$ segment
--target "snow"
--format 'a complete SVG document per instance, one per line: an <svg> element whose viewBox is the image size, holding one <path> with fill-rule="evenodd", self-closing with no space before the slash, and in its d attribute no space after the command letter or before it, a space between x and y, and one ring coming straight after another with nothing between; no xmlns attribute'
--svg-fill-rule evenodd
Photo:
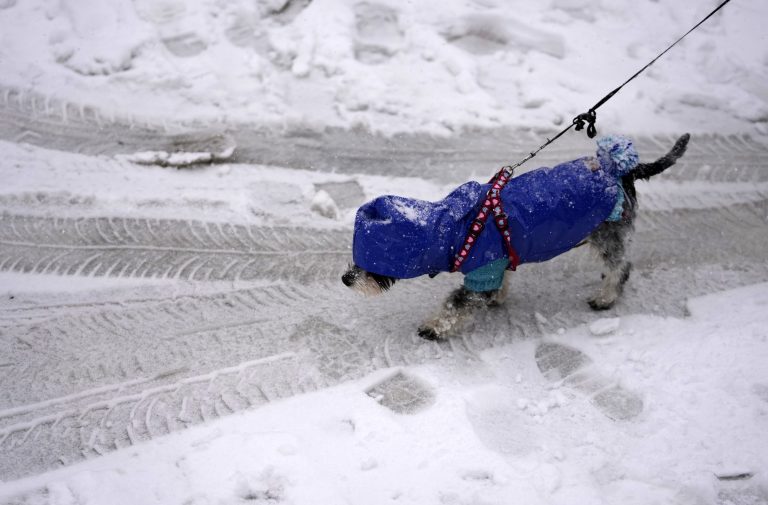
<svg viewBox="0 0 768 505"><path fill-rule="evenodd" d="M234 153L234 149L230 149L224 156L218 156L209 152L200 152L170 153L163 151L146 151L124 156L123 159L136 164L162 166L184 167L197 164L209 163L215 160L219 160L228 159Z"/></svg>
<svg viewBox="0 0 768 505"><path fill-rule="evenodd" d="M545 335L464 354L447 342L445 352L423 364L379 369L331 387L268 403L52 471L0 483L0 504L218 504L222 503L484 505L516 502L536 505L766 503L768 484L768 283L689 298L683 318L637 312L609 318L590 313L587 323L568 326L543 302L526 314L505 311L503 317L528 317ZM519 127L536 132L561 128L646 63L713 8L717 2L554 0L508 4L497 0L424 0L419 2L328 0L0 0L0 99L12 88L45 96L45 105L68 103L95 107L103 118L131 117L161 125L195 124L216 130L320 131L333 127L384 133L460 134L466 129ZM364 165L353 174L239 163L233 139L223 136L220 149L183 151L144 149L121 156L89 156L24 144L33 129L15 139L0 139L0 220L10 215L56 219L157 219L290 229L293 235L314 240L331 232L350 234L357 205L385 193L428 201L442 198L458 181L382 175ZM749 134L763 141L768 133L768 70L767 1L734 1L599 110L598 128L649 134L691 132ZM178 298L178 315L195 309L193 296L267 286L297 298L322 292L312 301L322 308L358 307L319 281L314 289L264 280L71 276L0 271L1 349L29 343L8 330L22 321L32 326L65 314L73 318L61 333L77 334L77 316L98 307L153 307ZM694 181L661 178L639 188L643 212L675 212L745 206L763 221L768 182L737 174L721 182L705 164ZM157 378L152 374L120 383L92 384L69 395L0 410L0 420L26 408L48 405ZM401 303L391 317L414 329L424 307L441 304L440 277L416 307ZM580 367L571 375L543 369L536 355L543 344L574 356ZM691 273L736 278L740 264L702 266ZM380 391L396 379L406 384L405 408ZM377 346L392 345L391 324L376 321ZM337 323L356 338L365 314ZM297 326L305 317L266 307ZM402 213L417 221L423 218L418 207L401 206ZM42 350L56 360L57 343L51 336ZM478 178L487 178L497 167L477 166ZM283 349L265 360L296 357ZM713 155L714 172L729 162ZM657 284L659 292L688 289ZM427 356L433 349L426 342L417 350ZM743 246L747 251L762 239L754 237ZM318 298L338 296L335 307ZM0 375L9 363L0 353ZM217 372L252 364L246 360ZM384 301L366 300L381 311ZM515 294L535 300L537 292ZM255 315L237 314L237 323Z"/></svg>
<svg viewBox="0 0 768 505"><path fill-rule="evenodd" d="M392 199L391 203L395 211L400 214L403 219L422 226L426 226L428 222L430 207L422 201L414 200Z"/></svg>
<svg viewBox="0 0 768 505"><path fill-rule="evenodd" d="M595 336L605 336L615 332L619 329L621 321L620 318L602 318L595 321L589 325L589 331Z"/></svg>
<svg viewBox="0 0 768 505"><path fill-rule="evenodd" d="M130 504L275 502L300 504L311 503L509 503L510 497L528 504L656 503L675 504L713 503L723 489L744 484L716 478L748 473L750 486L767 486L768 445L765 361L768 357L768 283L690 300L690 318L670 319L640 315L624 318L611 343L595 345L587 328L575 327L565 334L545 336L545 341L564 342L591 354L602 374L643 396L646 410L632 422L612 422L584 395L564 384L550 383L535 369L532 340L483 353L469 363L456 360L411 368L407 371L434 389L434 403L414 413L401 415L388 410L364 392L394 372L386 368L360 380L232 416L57 471L1 485L2 500L45 487L25 503L91 503Z"/></svg>
<svg viewBox="0 0 768 505"><path fill-rule="evenodd" d="M106 115L148 117L156 120L269 125L274 129L295 126L361 128L387 133L420 131L445 134L471 127L494 128L504 126L558 130L625 80L711 11L717 2L593 2L566 0L516 3L513 9L499 1L428 0L417 2L329 0L253 1L110 0L40 0L25 2L4 2L0 7L0 84L97 107ZM731 3L599 110L599 125L611 125L611 131L650 132L706 131L767 133L768 97L765 86L768 46L762 24L768 12L766 2L748 0Z"/></svg>
<svg viewBox="0 0 768 505"><path fill-rule="evenodd" d="M333 199L327 191L320 189L322 190L317 191L311 202L310 207L312 210L320 215L329 219L338 219L340 212L338 207Z"/></svg>

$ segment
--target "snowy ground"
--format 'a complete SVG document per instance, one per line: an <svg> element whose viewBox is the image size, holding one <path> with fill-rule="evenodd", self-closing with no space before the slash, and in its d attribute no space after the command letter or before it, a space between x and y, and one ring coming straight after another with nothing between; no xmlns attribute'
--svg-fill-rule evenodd
<svg viewBox="0 0 768 505"><path fill-rule="evenodd" d="M658 180L640 186L643 208L632 258L636 268L622 303L607 314L590 313L584 301L598 283L595 261L580 250L516 272L509 304L487 313L449 342L437 344L417 339L414 330L458 280L449 277L405 283L381 299L360 299L337 281L348 257L354 207L366 198L391 191L433 200L451 188L440 165L421 170L421 177L382 177L374 150L366 172L336 173L225 163L182 170L132 164L120 156L84 156L5 142L0 227L0 334L3 344L1 502L15 503L235 503L251 501L297 503L508 503L511 495L531 503L766 503L765 421L768 409L767 345L766 172L759 144L737 139L695 140L685 160ZM640 139L641 151L652 153L670 140ZM425 157L416 152L405 164L420 164Z"/></svg>
<svg viewBox="0 0 768 505"><path fill-rule="evenodd" d="M639 186L641 213L632 251L633 273L621 303L606 313L591 313L585 301L599 285L598 264L582 249L515 273L508 303L484 313L446 343L423 342L414 331L460 280L448 275L404 283L377 300L356 297L338 281L349 254L354 211L363 201L385 193L435 200L466 179L482 179L542 143L542 132L562 127L714 7L717 2L623 2L556 0L507 6L495 0L426 2L280 1L0 0L0 504L402 503L407 504L768 504L768 341L768 121L766 2L735 0L599 113L598 129L634 134L643 160L663 154L682 131L694 132L686 158L663 175ZM593 152L594 142L573 133L541 153L532 166L547 165Z"/></svg>
<svg viewBox="0 0 768 505"><path fill-rule="evenodd" d="M0 1L0 85L101 108L106 115L151 117L160 122L196 121L258 123L276 129L302 127L359 127L386 132L427 131L444 134L470 126L492 128L510 125L551 129L563 126L636 71L713 9L720 2L554 0L510 3L497 0L423 0L418 2L334 0L110 0L40 0L24 2ZM634 132L724 131L766 132L768 44L763 24L768 8L761 0L742 0L731 3L599 112L605 125Z"/></svg>
<svg viewBox="0 0 768 505"><path fill-rule="evenodd" d="M759 284L689 301L690 316L684 319L639 315L595 322L535 339L517 339L514 343L481 353L457 355L422 366L382 370L363 379L283 401L51 473L6 484L1 490L5 496L23 495L22 503L198 504L229 503L337 503L482 504L520 502L532 504L613 503L637 504L766 503L768 384L764 364L768 356L768 284ZM613 407L639 402L641 411L624 420Z"/></svg>

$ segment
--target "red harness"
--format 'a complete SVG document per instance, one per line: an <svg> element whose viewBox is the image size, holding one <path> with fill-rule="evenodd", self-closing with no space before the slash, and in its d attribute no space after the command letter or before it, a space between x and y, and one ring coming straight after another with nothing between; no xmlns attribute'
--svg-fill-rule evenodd
<svg viewBox="0 0 768 505"><path fill-rule="evenodd" d="M489 215L489 211L493 213L495 223L504 240L505 249L509 258L509 264L508 269L515 270L519 263L519 256L511 243L511 236L508 225L508 218L503 209L500 193L502 189L512 177L514 171L513 167L505 166L488 182L492 185L487 193L481 209L470 225L468 233L460 250L455 257L451 272L458 271L469 254L477 239L484 228Z"/></svg>

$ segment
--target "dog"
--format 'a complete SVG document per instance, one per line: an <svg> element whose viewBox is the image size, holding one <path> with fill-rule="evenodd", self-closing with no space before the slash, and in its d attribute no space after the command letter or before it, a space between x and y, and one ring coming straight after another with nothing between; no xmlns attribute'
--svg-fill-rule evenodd
<svg viewBox="0 0 768 505"><path fill-rule="evenodd" d="M622 136L607 136L598 140L597 155L563 163L553 168L542 167L513 178L505 166L486 186L473 181L458 187L443 200L430 202L389 195L378 198L361 206L356 213L353 247L353 262L342 276L343 284L361 293L375 295L388 291L398 280L425 275L433 277L441 272L462 271L465 283L448 295L438 315L417 328L420 337L430 340L445 339L465 323L477 309L502 304L507 292L508 271L523 263L545 261L575 247L587 244L594 248L604 263L601 287L587 302L593 310L607 310L617 302L631 273L631 264L625 257L637 213L636 180L647 180L672 166L686 151L690 135L686 134L679 138L667 154L652 163L641 163L631 141ZM490 216L495 226L485 223Z"/></svg>

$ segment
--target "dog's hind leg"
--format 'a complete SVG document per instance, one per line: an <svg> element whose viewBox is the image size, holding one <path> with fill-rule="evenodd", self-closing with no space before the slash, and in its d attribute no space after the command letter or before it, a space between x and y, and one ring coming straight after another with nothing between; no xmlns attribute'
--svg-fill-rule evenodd
<svg viewBox="0 0 768 505"><path fill-rule="evenodd" d="M595 296L588 300L590 307L595 310L606 310L613 306L623 291L623 287L629 277L632 264L625 260L626 247L631 229L631 223L620 221L618 222L605 222L590 236L589 242L597 251L604 263L605 269L603 273L602 282L599 292Z"/></svg>

